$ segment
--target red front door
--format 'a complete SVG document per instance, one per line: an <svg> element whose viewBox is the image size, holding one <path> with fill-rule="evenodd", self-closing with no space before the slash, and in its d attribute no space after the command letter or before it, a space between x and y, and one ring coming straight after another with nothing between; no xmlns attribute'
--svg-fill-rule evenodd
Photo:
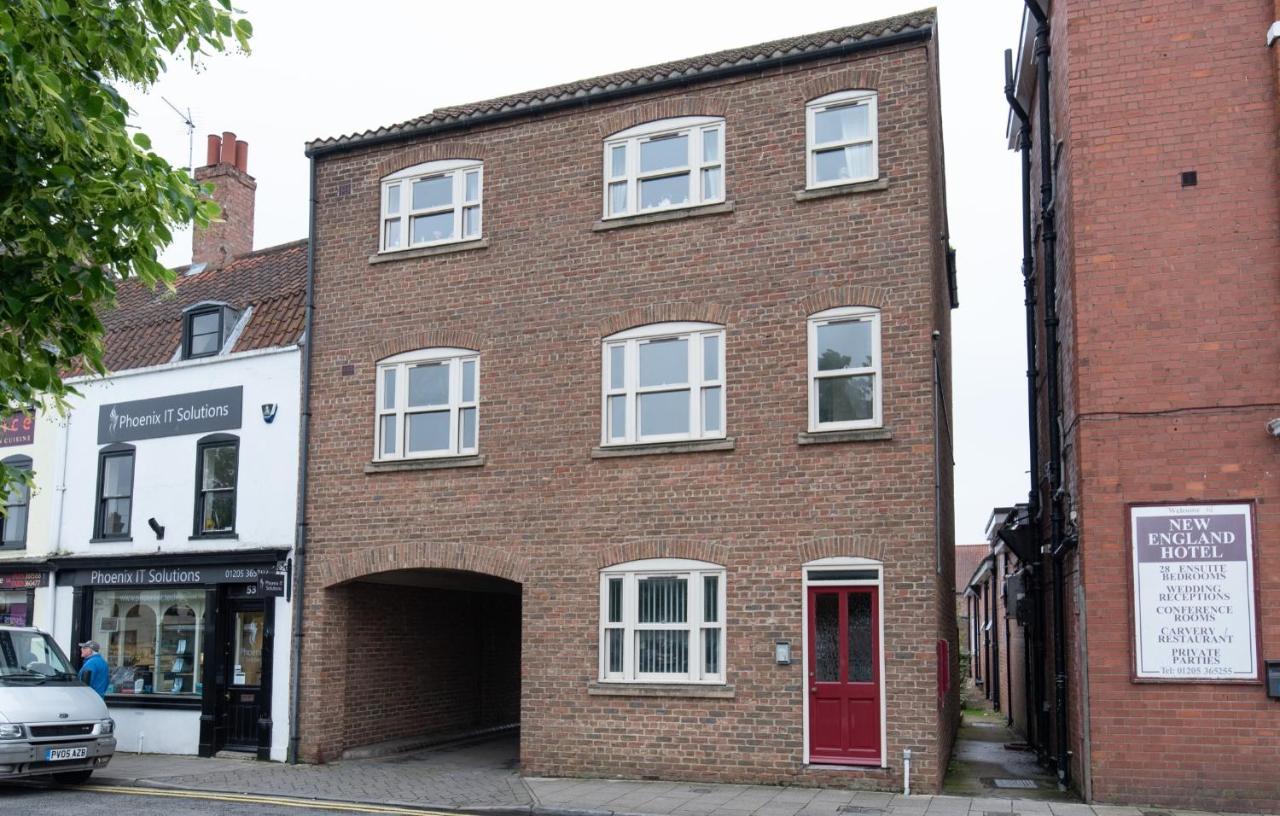
<svg viewBox="0 0 1280 816"><path fill-rule="evenodd" d="M881 705L878 588L860 587L810 587L808 601L809 651L808 666L810 761L814 763L881 765Z"/></svg>

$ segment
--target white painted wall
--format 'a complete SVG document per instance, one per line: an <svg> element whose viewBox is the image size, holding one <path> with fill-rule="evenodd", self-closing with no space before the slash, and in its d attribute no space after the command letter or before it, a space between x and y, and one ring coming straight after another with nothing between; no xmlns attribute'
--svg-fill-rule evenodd
<svg viewBox="0 0 1280 816"><path fill-rule="evenodd" d="M0 561L23 560L43 557L52 549L51 525L56 493L56 476L61 437L60 419L57 414L40 411L35 420L34 439L31 444L0 447L0 460L15 456L26 456L32 460L33 475L36 483L30 498L26 550L0 550Z"/></svg>

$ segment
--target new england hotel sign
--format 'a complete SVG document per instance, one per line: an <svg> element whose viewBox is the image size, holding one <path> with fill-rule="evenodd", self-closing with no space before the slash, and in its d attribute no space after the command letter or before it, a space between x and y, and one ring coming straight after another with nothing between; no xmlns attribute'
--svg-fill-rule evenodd
<svg viewBox="0 0 1280 816"><path fill-rule="evenodd" d="M236 429L241 427L243 386L231 387L102 405L99 409L98 444L103 444Z"/></svg>
<svg viewBox="0 0 1280 816"><path fill-rule="evenodd" d="M1135 680L1214 681L1255 681L1259 680L1252 517L1252 504L1156 505L1130 506L1135 673Z"/></svg>

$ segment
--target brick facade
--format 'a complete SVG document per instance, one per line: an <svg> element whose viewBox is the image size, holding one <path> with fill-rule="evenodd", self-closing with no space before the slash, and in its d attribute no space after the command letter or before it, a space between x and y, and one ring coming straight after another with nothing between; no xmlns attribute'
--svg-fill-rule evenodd
<svg viewBox="0 0 1280 816"><path fill-rule="evenodd" d="M399 586L393 594L362 580L372 575L485 574L521 585L519 711L522 770L531 774L829 784L900 790L903 748L913 749L913 790L937 790L949 754L957 695L937 693L936 641L947 639L956 678L950 468L935 495L935 454L951 462L949 434L934 440L932 333L938 331L943 394L950 394L949 309L935 41L928 37L836 58L816 59L542 114L475 125L457 132L324 153L316 158L315 295L307 582L301 705L301 755L327 761L348 748L436 725L413 701L428 692L402 677L446 672L447 645L400 660L422 628L453 628L457 620ZM886 769L807 769L803 748L802 563L834 555L882 560L887 714ZM718 697L600 694L597 682L600 568L641 558L693 558L725 566L727 677ZM603 459L590 455L601 440L601 339L618 330L670 319L724 324L729 449ZM399 351L442 344L472 348L481 357L479 446L481 467L366 473L373 449L375 362ZM725 116L727 213L594 232L601 208L602 136L653 118L691 114ZM891 439L800 445L797 436L807 429L806 319L814 310L869 304L882 309L884 421ZM484 160L485 247L377 263L380 177L423 160L463 157ZM805 101L852 82L879 91L880 170L888 189L805 200ZM773 663L774 640L793 643L793 664Z"/></svg>
<svg viewBox="0 0 1280 816"><path fill-rule="evenodd" d="M1249 0L1225 6L1172 0L1139 6L1098 0L1053 3L1051 23L1054 134L1061 151L1057 172L1065 487L1080 547L1067 560L1069 742L1075 783L1094 801L1239 811L1280 809L1280 707L1259 684L1134 683L1126 505L1137 502L1254 501L1260 659L1280 657L1280 553L1277 549L1280 444L1266 432L1266 423L1280 414L1280 345L1275 328L1280 316L1280 179L1276 154L1277 114L1276 68L1263 40L1276 11L1272 0ZM1184 171L1196 171L1198 184L1183 185ZM1041 403L1041 440L1048 433Z"/></svg>

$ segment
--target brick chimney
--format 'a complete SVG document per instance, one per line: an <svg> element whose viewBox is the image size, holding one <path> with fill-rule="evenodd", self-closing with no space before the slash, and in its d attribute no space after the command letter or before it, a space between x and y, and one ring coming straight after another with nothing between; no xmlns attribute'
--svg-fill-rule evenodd
<svg viewBox="0 0 1280 816"><path fill-rule="evenodd" d="M224 132L221 136L210 134L207 138L207 165L194 170L197 182L214 184L212 197L221 207L221 217L205 228L196 228L193 235L192 264L206 263L211 268L218 268L238 256L253 250L254 212L256 181L247 172L248 143L236 139L234 132Z"/></svg>

